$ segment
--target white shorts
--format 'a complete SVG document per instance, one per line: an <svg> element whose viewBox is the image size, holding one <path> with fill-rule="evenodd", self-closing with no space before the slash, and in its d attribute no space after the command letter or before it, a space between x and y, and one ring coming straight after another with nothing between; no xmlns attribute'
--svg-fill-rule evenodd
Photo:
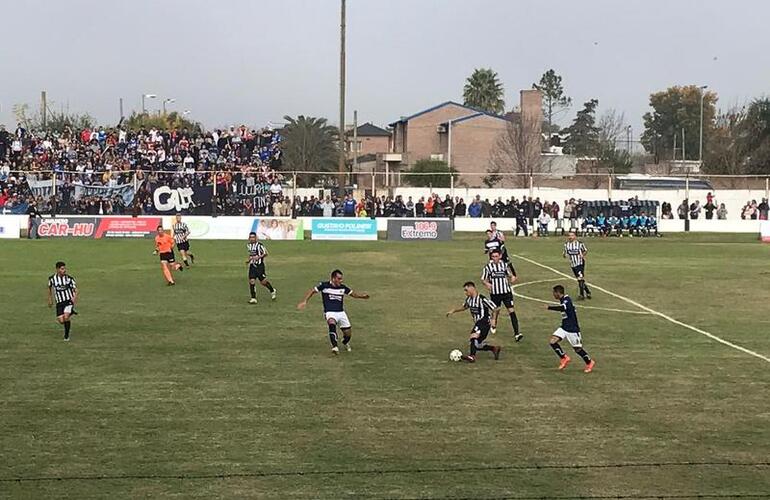
<svg viewBox="0 0 770 500"><path fill-rule="evenodd" d="M562 340L566 338L572 347L577 348L582 347L582 340L580 332L568 332L561 328L558 328L554 333L553 331L553 336L557 337Z"/></svg>
<svg viewBox="0 0 770 500"><path fill-rule="evenodd" d="M340 328L350 328L351 324L346 313L343 311L341 312L326 312L325 315L326 320L333 319Z"/></svg>

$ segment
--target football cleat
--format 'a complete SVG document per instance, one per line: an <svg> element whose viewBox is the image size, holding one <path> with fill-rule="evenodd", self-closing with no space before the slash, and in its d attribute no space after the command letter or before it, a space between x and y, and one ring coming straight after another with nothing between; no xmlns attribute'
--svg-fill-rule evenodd
<svg viewBox="0 0 770 500"><path fill-rule="evenodd" d="M175 282L169 282L168 281L167 286L174 286L175 284Z"/></svg>
<svg viewBox="0 0 770 500"><path fill-rule="evenodd" d="M475 361L475 356L473 355L463 355L461 358L461 359L470 363L474 363Z"/></svg>
<svg viewBox="0 0 770 500"><path fill-rule="evenodd" d="M591 360L586 366L584 370L585 373L591 373L595 365L595 361L593 360Z"/></svg>
<svg viewBox="0 0 770 500"><path fill-rule="evenodd" d="M492 327L491 329L490 327L490 333L493 335L497 334L496 333L496 327Z"/></svg>
<svg viewBox="0 0 770 500"><path fill-rule="evenodd" d="M278 290L274 289L273 290L271 293L271 300L276 300L277 295L277 291Z"/></svg>
<svg viewBox="0 0 770 500"><path fill-rule="evenodd" d="M343 344L347 352L351 352L352 350L352 349L349 343L347 344Z"/></svg>
<svg viewBox="0 0 770 500"><path fill-rule="evenodd" d="M257 299L255 298L251 298L249 301L250 304L257 304Z"/></svg>
<svg viewBox="0 0 770 500"><path fill-rule="evenodd" d="M516 334L514 337L515 342L520 342L523 338L524 337L523 334L519 333L520 334Z"/></svg>
<svg viewBox="0 0 770 500"><path fill-rule="evenodd" d="M331 350L334 355L340 354L339 353L339 349L336 345L334 348L333 346Z"/></svg>
<svg viewBox="0 0 770 500"><path fill-rule="evenodd" d="M195 264L194 263L195 258L193 254L189 254L191 264Z"/></svg>
<svg viewBox="0 0 770 500"><path fill-rule="evenodd" d="M566 355L562 358L561 358L558 370L564 370L567 366L570 363L571 359L568 355Z"/></svg>

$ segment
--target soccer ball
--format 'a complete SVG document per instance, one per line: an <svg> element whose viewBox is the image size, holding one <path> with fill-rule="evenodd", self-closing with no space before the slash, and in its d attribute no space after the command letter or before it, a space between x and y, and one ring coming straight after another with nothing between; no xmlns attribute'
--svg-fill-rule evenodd
<svg viewBox="0 0 770 500"><path fill-rule="evenodd" d="M458 349L453 349L449 354L449 359L452 361L457 362L461 360L462 356L462 352Z"/></svg>

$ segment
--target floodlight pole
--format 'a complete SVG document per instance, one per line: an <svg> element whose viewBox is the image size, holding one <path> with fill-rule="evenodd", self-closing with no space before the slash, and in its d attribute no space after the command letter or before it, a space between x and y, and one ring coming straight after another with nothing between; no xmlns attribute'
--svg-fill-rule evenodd
<svg viewBox="0 0 770 500"><path fill-rule="evenodd" d="M345 131L345 106L346 84L346 0L341 0L340 9L340 63L339 88L340 92L339 97L339 166L340 180L343 181L346 170Z"/></svg>

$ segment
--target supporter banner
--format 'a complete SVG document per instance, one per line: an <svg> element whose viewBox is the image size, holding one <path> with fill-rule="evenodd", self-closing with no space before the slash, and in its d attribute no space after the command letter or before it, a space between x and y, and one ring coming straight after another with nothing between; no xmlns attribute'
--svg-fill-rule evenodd
<svg viewBox="0 0 770 500"><path fill-rule="evenodd" d="M73 183L74 188L73 197L75 199L92 196L105 197L111 198L117 195L122 198L126 206L130 206L133 201L135 193L134 184L117 184L112 186L94 185L88 185L80 183ZM42 180L28 179L27 182L33 194L37 197L50 198L53 194L53 186L51 180ZM64 183L60 180L56 180L57 192L61 193Z"/></svg>
<svg viewBox="0 0 770 500"><path fill-rule="evenodd" d="M193 211L197 209L205 213L211 213L211 200L213 196L213 186L174 188L167 186L159 186L153 192L153 202L155 210L159 213L166 215L184 211Z"/></svg>
<svg viewBox="0 0 770 500"><path fill-rule="evenodd" d="M311 239L316 240L377 240L377 225L376 220L363 218L358 219L354 218L315 218L312 220L311 233Z"/></svg>
<svg viewBox="0 0 770 500"><path fill-rule="evenodd" d="M98 219L98 225L94 237L97 238L111 238L115 237L119 238L123 237L134 238L152 237L155 233L158 225L161 225L162 221L161 217L110 217Z"/></svg>
<svg viewBox="0 0 770 500"><path fill-rule="evenodd" d="M0 215L0 239L18 239L20 236L21 220L24 216L12 215Z"/></svg>
<svg viewBox="0 0 770 500"><path fill-rule="evenodd" d="M388 240L405 241L422 241L426 240L439 241L448 241L452 239L452 222L448 219L388 219L387 234Z"/></svg>
<svg viewBox="0 0 770 500"><path fill-rule="evenodd" d="M272 218L268 217L258 218L241 216L221 217L186 216L182 218L190 230L190 239L235 240L246 240L250 232L256 232L259 239L268 240L304 240L304 224L302 220L286 218ZM174 222L174 217L167 217L163 227L171 228Z"/></svg>
<svg viewBox="0 0 770 500"><path fill-rule="evenodd" d="M93 238L98 221L97 217L47 217L42 219L38 229L38 235L42 238L63 238L70 237Z"/></svg>
<svg viewBox="0 0 770 500"><path fill-rule="evenodd" d="M764 220L760 222L760 237L763 242L770 243L770 221Z"/></svg>

